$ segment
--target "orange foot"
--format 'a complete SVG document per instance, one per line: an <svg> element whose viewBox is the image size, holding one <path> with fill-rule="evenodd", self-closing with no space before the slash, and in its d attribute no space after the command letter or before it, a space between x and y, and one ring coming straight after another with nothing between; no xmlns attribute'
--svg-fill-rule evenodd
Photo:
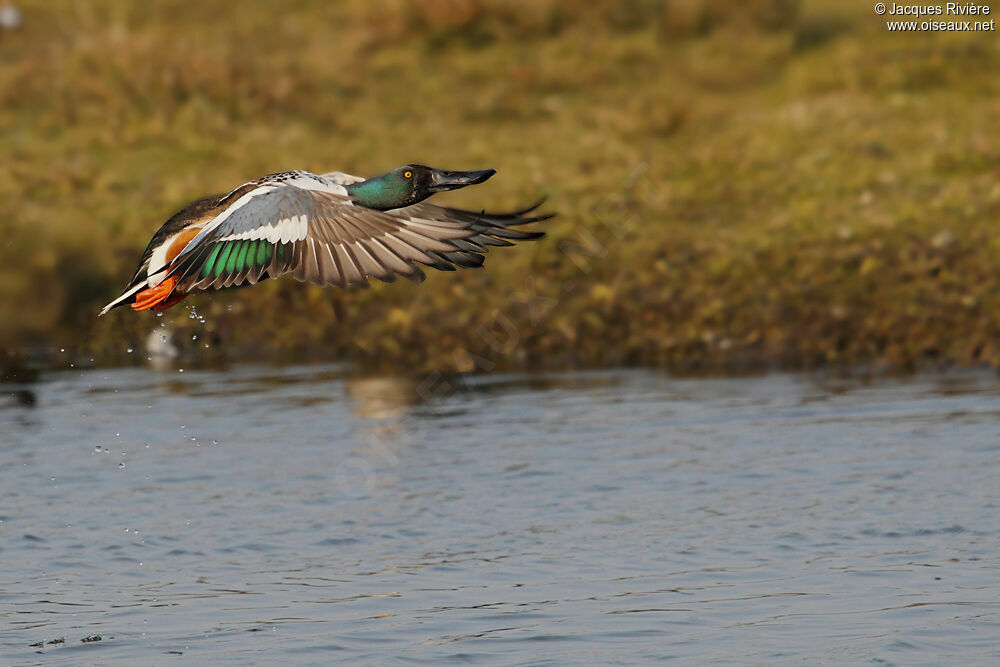
<svg viewBox="0 0 1000 667"><path fill-rule="evenodd" d="M138 311L152 309L159 310L163 310L177 303L187 296L183 293L173 294L178 280L172 276L162 281L161 283L154 287L141 291L136 294L136 300L131 306L133 310Z"/></svg>

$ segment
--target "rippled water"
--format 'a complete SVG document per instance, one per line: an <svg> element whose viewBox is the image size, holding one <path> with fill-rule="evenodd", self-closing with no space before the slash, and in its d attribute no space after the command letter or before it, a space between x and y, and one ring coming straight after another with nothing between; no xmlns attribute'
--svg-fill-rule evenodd
<svg viewBox="0 0 1000 667"><path fill-rule="evenodd" d="M470 378L452 392L446 380L355 379L331 367L248 368L163 374L141 369L52 373L33 385L4 386L0 404L0 652L4 664L303 664L466 661L495 663L638 662L671 658L697 663L769 664L810 662L990 663L1000 656L1000 385L994 375L973 373L861 384L783 375L740 379L681 380L646 371Z"/></svg>

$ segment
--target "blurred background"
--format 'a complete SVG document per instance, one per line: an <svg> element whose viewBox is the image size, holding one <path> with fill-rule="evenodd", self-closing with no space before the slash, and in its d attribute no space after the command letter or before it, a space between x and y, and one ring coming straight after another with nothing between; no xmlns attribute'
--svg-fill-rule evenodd
<svg viewBox="0 0 1000 667"><path fill-rule="evenodd" d="M376 0L277 2L0 0L0 547L5 558L0 656L27 666L58 652L67 664L250 664L410 663L587 664L680 660L684 664L995 664L1000 651L999 421L1000 311L1000 49L995 32L890 33L871 0ZM489 183L435 197L435 202L504 212L546 197L545 239L491 252L484 268L352 291L311 287L284 277L248 289L194 296L166 313L97 312L124 287L154 230L189 201L276 171L300 169L374 175L409 161L453 169L497 168ZM701 374L804 368L811 371L702 378ZM933 370L898 379L883 370Z"/></svg>
<svg viewBox="0 0 1000 667"><path fill-rule="evenodd" d="M684 370L871 364L903 369L924 363L999 364L997 258L1000 247L1000 50L995 33L890 33L867 0L593 0L407 0L207 3L17 0L18 20L0 32L0 349L8 360L71 350L95 365L137 363L131 353L161 322L173 329L180 352L200 357L351 360L362 365L467 371L518 368L651 364ZM437 198L452 205L505 210L548 196L545 241L494 252L483 270L429 275L425 285L375 283L366 291L324 290L284 279L239 291L194 297L162 316L120 309L98 320L97 311L124 287L147 240L163 221L189 201L288 168L373 175L408 161L459 169L491 167L500 172L489 184Z"/></svg>

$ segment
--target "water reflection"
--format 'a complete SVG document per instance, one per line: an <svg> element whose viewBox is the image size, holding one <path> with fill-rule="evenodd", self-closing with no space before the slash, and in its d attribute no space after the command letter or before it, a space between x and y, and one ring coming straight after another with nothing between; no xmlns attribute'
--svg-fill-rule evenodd
<svg viewBox="0 0 1000 667"><path fill-rule="evenodd" d="M12 389L6 393L6 396L12 399L12 404L18 407L27 408L34 408L37 403L37 397L34 391L27 389Z"/></svg>
<svg viewBox="0 0 1000 667"><path fill-rule="evenodd" d="M419 394L417 379L394 377L350 377L345 380L345 388L355 414L361 417L373 419L398 419L404 416L410 408L423 402L426 397Z"/></svg>
<svg viewBox="0 0 1000 667"><path fill-rule="evenodd" d="M997 378L980 373L860 382L792 375L694 380L643 371L477 377L359 378L341 366L228 368L157 372L142 368L54 373L0 393L0 548L5 564L0 613L0 654L16 665L59 657L71 663L147 664L180 652L196 663L285 662L512 662L645 662L673 658L689 663L858 662L985 663L1000 648L998 588ZM34 408L17 393L31 391Z"/></svg>
<svg viewBox="0 0 1000 667"><path fill-rule="evenodd" d="M144 345L149 365L156 370L162 371L171 370L174 364L174 360L179 356L179 351L174 342L174 332L165 326L151 330L146 338Z"/></svg>
<svg viewBox="0 0 1000 667"><path fill-rule="evenodd" d="M27 428L37 424L37 419L32 412L38 405L38 394L34 387L39 379L39 372L35 369L7 360L0 359L0 445L4 444L6 439L2 434L4 427Z"/></svg>

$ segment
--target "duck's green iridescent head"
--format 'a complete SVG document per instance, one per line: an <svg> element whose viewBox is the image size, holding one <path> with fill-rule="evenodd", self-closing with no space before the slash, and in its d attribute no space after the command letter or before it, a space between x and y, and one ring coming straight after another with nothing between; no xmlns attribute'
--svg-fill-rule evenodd
<svg viewBox="0 0 1000 667"><path fill-rule="evenodd" d="M347 186L347 190L358 204L365 207L380 210L386 210L404 207L420 202L437 192L456 189L483 182L495 174L495 170L491 169L472 171L450 171L440 170L417 164L408 164L368 180Z"/></svg>

